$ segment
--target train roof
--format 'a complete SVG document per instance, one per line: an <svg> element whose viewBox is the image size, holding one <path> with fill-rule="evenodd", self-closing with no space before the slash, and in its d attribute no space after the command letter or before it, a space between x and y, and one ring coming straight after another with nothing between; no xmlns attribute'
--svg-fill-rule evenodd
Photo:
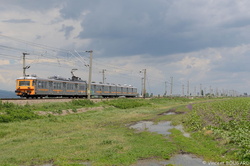
<svg viewBox="0 0 250 166"><path fill-rule="evenodd" d="M69 79L58 76L53 76L46 78L41 78L34 75L30 75L32 76L20 77L16 79L18 80L22 79L26 79L41 80L55 81L59 81L74 82L85 82L86 84L86 81L82 80L80 79L82 78L77 77L71 78L73 79L67 78Z"/></svg>
<svg viewBox="0 0 250 166"><path fill-rule="evenodd" d="M98 82L100 83L92 82L92 84L97 85L111 86L125 87L135 88L137 88L131 85L125 84L121 85L123 84L106 83Z"/></svg>

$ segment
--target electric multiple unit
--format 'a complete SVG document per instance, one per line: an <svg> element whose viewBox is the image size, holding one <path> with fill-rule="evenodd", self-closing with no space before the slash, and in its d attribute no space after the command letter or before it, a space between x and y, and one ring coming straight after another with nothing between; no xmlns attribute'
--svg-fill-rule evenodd
<svg viewBox="0 0 250 166"><path fill-rule="evenodd" d="M50 77L47 79L41 78L34 76L27 76L25 77L21 77L16 80L16 91L17 96L29 98L29 97L33 98L44 97L78 97L83 98L87 97L87 82L82 80L78 77L74 76L73 75L71 79L67 79L56 76ZM90 92L91 96L106 97L117 97L121 96L130 97L137 97L137 88L130 85L121 85L96 83L92 83Z"/></svg>

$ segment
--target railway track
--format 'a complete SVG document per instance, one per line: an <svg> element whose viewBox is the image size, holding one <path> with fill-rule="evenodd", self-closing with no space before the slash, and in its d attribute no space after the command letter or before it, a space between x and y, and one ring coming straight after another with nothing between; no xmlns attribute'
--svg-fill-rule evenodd
<svg viewBox="0 0 250 166"><path fill-rule="evenodd" d="M57 97L57 98L27 98L0 98L0 100L2 103L6 103L7 102L16 104L21 105L29 104L33 104L53 102L68 102L74 100L88 100L85 98L61 98ZM119 98L92 98L91 101L96 102L111 100L117 99ZM137 98L129 98L132 99L144 99L140 97L135 97ZM149 98L144 98L147 99L151 99Z"/></svg>
<svg viewBox="0 0 250 166"><path fill-rule="evenodd" d="M34 104L50 102L67 102L71 101L75 99L84 100L88 100L84 98L50 98L34 99L18 98L1 98L0 100L2 103L6 103L7 102L16 104L21 105L30 104ZM102 98L98 99L91 99L91 101L95 102L99 102L105 100L109 100L112 98Z"/></svg>
<svg viewBox="0 0 250 166"><path fill-rule="evenodd" d="M53 100L68 99L73 99L71 98L27 98L29 99L25 98L0 98L0 100L4 101L19 100Z"/></svg>

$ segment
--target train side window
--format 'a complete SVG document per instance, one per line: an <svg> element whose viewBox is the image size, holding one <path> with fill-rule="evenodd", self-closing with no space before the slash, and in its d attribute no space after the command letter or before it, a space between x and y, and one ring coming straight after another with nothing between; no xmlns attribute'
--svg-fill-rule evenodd
<svg viewBox="0 0 250 166"><path fill-rule="evenodd" d="M38 81L38 88L41 88L42 86L42 85L41 81Z"/></svg>
<svg viewBox="0 0 250 166"><path fill-rule="evenodd" d="M55 81L53 84L53 88L56 89L57 89L57 83Z"/></svg>
<svg viewBox="0 0 250 166"><path fill-rule="evenodd" d="M73 84L69 83L67 85L67 89L69 90L73 90Z"/></svg>
<svg viewBox="0 0 250 166"><path fill-rule="evenodd" d="M61 89L62 87L62 83L58 83L58 89Z"/></svg>
<svg viewBox="0 0 250 166"><path fill-rule="evenodd" d="M83 85L79 85L79 89L81 90L85 90L85 86Z"/></svg>
<svg viewBox="0 0 250 166"><path fill-rule="evenodd" d="M132 88L128 88L128 92L131 93L133 92L133 89Z"/></svg>
<svg viewBox="0 0 250 166"><path fill-rule="evenodd" d="M45 81L38 81L38 88L47 88L47 82Z"/></svg>

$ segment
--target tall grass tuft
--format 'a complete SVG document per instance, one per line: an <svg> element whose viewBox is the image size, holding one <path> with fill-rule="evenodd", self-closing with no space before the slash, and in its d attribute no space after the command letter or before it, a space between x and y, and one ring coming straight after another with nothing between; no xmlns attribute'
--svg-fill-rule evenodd
<svg viewBox="0 0 250 166"><path fill-rule="evenodd" d="M151 104L147 101L142 99L135 99L137 100L131 99L118 99L116 100L107 101L103 102L109 105L112 106L113 106L120 109L126 109L139 107L144 106L148 106Z"/></svg>
<svg viewBox="0 0 250 166"><path fill-rule="evenodd" d="M94 102L90 100L72 100L71 103L73 106L84 106L82 107L87 106L93 106L94 104Z"/></svg>
<svg viewBox="0 0 250 166"><path fill-rule="evenodd" d="M0 123L6 123L16 121L28 120L41 118L42 117L38 115L33 112L30 106L30 105L27 104L23 106L16 105L12 103L4 103L0 102L0 107L1 111L0 118Z"/></svg>

